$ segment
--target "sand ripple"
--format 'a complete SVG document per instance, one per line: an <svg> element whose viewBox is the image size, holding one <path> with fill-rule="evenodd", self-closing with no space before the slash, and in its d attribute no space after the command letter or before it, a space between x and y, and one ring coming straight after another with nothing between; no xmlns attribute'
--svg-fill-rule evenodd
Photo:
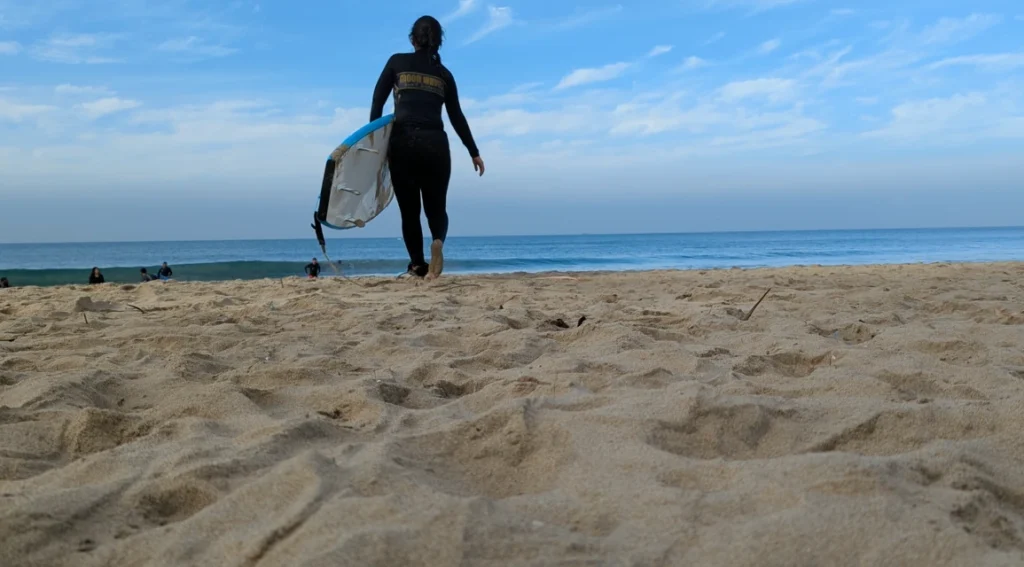
<svg viewBox="0 0 1024 567"><path fill-rule="evenodd" d="M1 290L0 295L0 566L227 566L802 565L1021 565L1024 556L1024 266L999 264L611 274L445 278L432 286L392 280L302 280ZM749 320L743 316L769 286L773 290Z"/></svg>

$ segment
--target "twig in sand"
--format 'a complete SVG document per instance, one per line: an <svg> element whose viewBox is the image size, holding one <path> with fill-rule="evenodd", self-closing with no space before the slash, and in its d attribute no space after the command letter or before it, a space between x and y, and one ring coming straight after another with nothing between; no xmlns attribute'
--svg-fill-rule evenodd
<svg viewBox="0 0 1024 567"><path fill-rule="evenodd" d="M88 325L89 323L87 316L87 314L83 312L82 314L86 324Z"/></svg>
<svg viewBox="0 0 1024 567"><path fill-rule="evenodd" d="M18 337L13 337L13 338L6 339L8 338L2 339L0 339L0 342L14 342L17 338Z"/></svg>
<svg viewBox="0 0 1024 567"><path fill-rule="evenodd" d="M147 312L141 308L134 305L128 304L127 305L127 306L137 310L141 313L145 314Z"/></svg>
<svg viewBox="0 0 1024 567"><path fill-rule="evenodd" d="M765 298L771 290L773 288L768 288L765 292L761 297L749 311L743 316L742 321L747 321L751 317L753 313Z"/></svg>

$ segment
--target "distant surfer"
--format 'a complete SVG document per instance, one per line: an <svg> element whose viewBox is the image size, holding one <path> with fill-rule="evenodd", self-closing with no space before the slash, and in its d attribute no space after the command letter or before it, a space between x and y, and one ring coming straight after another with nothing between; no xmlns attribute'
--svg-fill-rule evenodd
<svg viewBox="0 0 1024 567"><path fill-rule="evenodd" d="M439 51L443 38L443 31L439 22L431 16L421 16L413 25L409 38L415 50L411 53L396 53L389 58L378 80L373 94L370 118L371 122L380 118L389 93L395 93L394 129L390 137L388 153L389 167L395 195L401 212L403 237L410 259L407 272L429 279L436 279L443 271L443 247L448 231L446 200L451 171L451 157L448 137L444 130L440 107L445 106L452 125L469 153L476 171L483 175L484 165L460 105L455 79L452 74L441 62ZM421 203L432 236L430 264L426 263L423 252L423 235L420 220Z"/></svg>
<svg viewBox="0 0 1024 567"><path fill-rule="evenodd" d="M140 270L141 278L141 282L148 282L157 280L158 278L154 276L149 274L147 268L142 267Z"/></svg>
<svg viewBox="0 0 1024 567"><path fill-rule="evenodd" d="M312 261L303 268L309 279L317 279L321 268L316 258L312 258Z"/></svg>
<svg viewBox="0 0 1024 567"><path fill-rule="evenodd" d="M163 280L168 280L173 276L173 272L169 266L167 262L163 262L157 273L158 277Z"/></svg>
<svg viewBox="0 0 1024 567"><path fill-rule="evenodd" d="M89 284L100 284L105 283L105 279L103 275L98 267L94 267L91 272L89 278Z"/></svg>
<svg viewBox="0 0 1024 567"><path fill-rule="evenodd" d="M10 286L9 282L7 277L0 277L0 288L9 288Z"/></svg>

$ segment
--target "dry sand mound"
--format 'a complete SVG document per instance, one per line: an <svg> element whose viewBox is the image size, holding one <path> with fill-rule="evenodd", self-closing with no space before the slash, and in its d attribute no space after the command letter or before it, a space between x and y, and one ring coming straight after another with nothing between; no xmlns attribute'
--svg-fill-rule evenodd
<svg viewBox="0 0 1024 567"><path fill-rule="evenodd" d="M392 280L341 280L78 287L0 290L0 566L259 566L774 565L1022 565L1024 557L1024 266L1001 264L610 274L444 278L432 286ZM748 321L743 317L769 286L772 291Z"/></svg>

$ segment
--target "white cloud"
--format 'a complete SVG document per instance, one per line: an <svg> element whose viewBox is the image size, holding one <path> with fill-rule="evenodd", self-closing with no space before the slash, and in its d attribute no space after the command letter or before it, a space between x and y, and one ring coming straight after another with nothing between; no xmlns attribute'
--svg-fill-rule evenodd
<svg viewBox="0 0 1024 567"><path fill-rule="evenodd" d="M779 101L793 97L796 84L792 79L762 78L758 79L730 82L720 89L720 95L723 100L734 102L750 98L765 98L771 101Z"/></svg>
<svg viewBox="0 0 1024 567"><path fill-rule="evenodd" d="M681 70L692 70L706 66L708 64L706 60L696 56L690 56L684 61L680 67Z"/></svg>
<svg viewBox="0 0 1024 567"><path fill-rule="evenodd" d="M779 48L781 44L781 40L777 38L763 42L758 48L758 52L761 54L768 54L774 51Z"/></svg>
<svg viewBox="0 0 1024 567"><path fill-rule="evenodd" d="M622 75L625 71L631 67L631 64L626 62L618 62L595 68L585 68L577 69L564 76L556 86L554 90L560 90L572 87L612 80Z"/></svg>
<svg viewBox="0 0 1024 567"><path fill-rule="evenodd" d="M997 15L974 13L964 18L943 18L933 25L926 28L921 35L921 40L924 44L953 43L967 40L1002 22L1002 17Z"/></svg>
<svg viewBox="0 0 1024 567"><path fill-rule="evenodd" d="M674 47L670 45L658 45L653 48L647 55L649 57L657 57L657 56L669 53Z"/></svg>
<svg viewBox="0 0 1024 567"><path fill-rule="evenodd" d="M21 46L18 42L14 41L5 41L0 43L0 55L13 55L17 54L22 50Z"/></svg>
<svg viewBox="0 0 1024 567"><path fill-rule="evenodd" d="M695 3L702 8L749 8L753 14L777 8L785 7L811 0L691 0L691 3Z"/></svg>
<svg viewBox="0 0 1024 567"><path fill-rule="evenodd" d="M459 0L457 9L440 20L446 24L447 24L470 14L476 10L478 6L477 0Z"/></svg>
<svg viewBox="0 0 1024 567"><path fill-rule="evenodd" d="M972 66L991 71L1004 71L1014 69L1020 67L1024 67L1024 52L1006 53L971 55L954 57L943 59L928 66L933 70L951 66Z"/></svg>
<svg viewBox="0 0 1024 567"><path fill-rule="evenodd" d="M60 95L91 95L112 94L112 91L106 87L100 86L83 86L67 84L62 84L55 87L54 90L55 94Z"/></svg>
<svg viewBox="0 0 1024 567"><path fill-rule="evenodd" d="M934 136L940 133L962 133L978 127L978 122L984 114L979 112L989 101L985 95L975 92L953 96L949 98L934 98L900 104L891 110L891 122L884 128L864 133L864 137L896 139L906 141L915 141Z"/></svg>
<svg viewBox="0 0 1024 567"><path fill-rule="evenodd" d="M128 99L123 99L116 97L108 97L77 105L76 107L82 110L89 118L94 119L107 115L140 107L141 103L137 101Z"/></svg>
<svg viewBox="0 0 1024 567"><path fill-rule="evenodd" d="M54 36L35 45L32 50L33 55L38 59L50 62L70 64L101 64L119 62L114 58L102 56L96 53L112 46L119 36L111 34L64 34Z"/></svg>
<svg viewBox="0 0 1024 567"><path fill-rule="evenodd" d="M514 23L512 11L511 7L502 7L488 6L488 21L468 39L465 43L470 44L480 40L489 35L504 28L509 26Z"/></svg>
<svg viewBox="0 0 1024 567"><path fill-rule="evenodd" d="M231 48L221 45L211 44L207 43L202 39L195 36L187 36L189 37L178 38L165 41L156 47L158 50L166 52L193 56L198 57L209 57L213 58L231 55L240 51L235 48Z"/></svg>
<svg viewBox="0 0 1024 567"><path fill-rule="evenodd" d="M6 121L18 123L26 119L38 116L56 109L50 105L24 104L14 102L0 98L0 121Z"/></svg>
<svg viewBox="0 0 1024 567"><path fill-rule="evenodd" d="M862 81L872 77L876 82L887 72L901 71L922 60L924 56L919 52L896 49L887 50L858 59L843 61L853 50L850 45L829 55L827 59L815 65L802 73L804 77L821 77L823 86L829 88L857 85Z"/></svg>
<svg viewBox="0 0 1024 567"><path fill-rule="evenodd" d="M578 11L559 22L554 27L558 29L569 29L581 27L595 22L609 18L619 13L623 10L623 6L620 4L611 6L583 11Z"/></svg>
<svg viewBox="0 0 1024 567"><path fill-rule="evenodd" d="M720 31L715 34L705 41L703 45L709 45L718 42L726 36L725 32Z"/></svg>

